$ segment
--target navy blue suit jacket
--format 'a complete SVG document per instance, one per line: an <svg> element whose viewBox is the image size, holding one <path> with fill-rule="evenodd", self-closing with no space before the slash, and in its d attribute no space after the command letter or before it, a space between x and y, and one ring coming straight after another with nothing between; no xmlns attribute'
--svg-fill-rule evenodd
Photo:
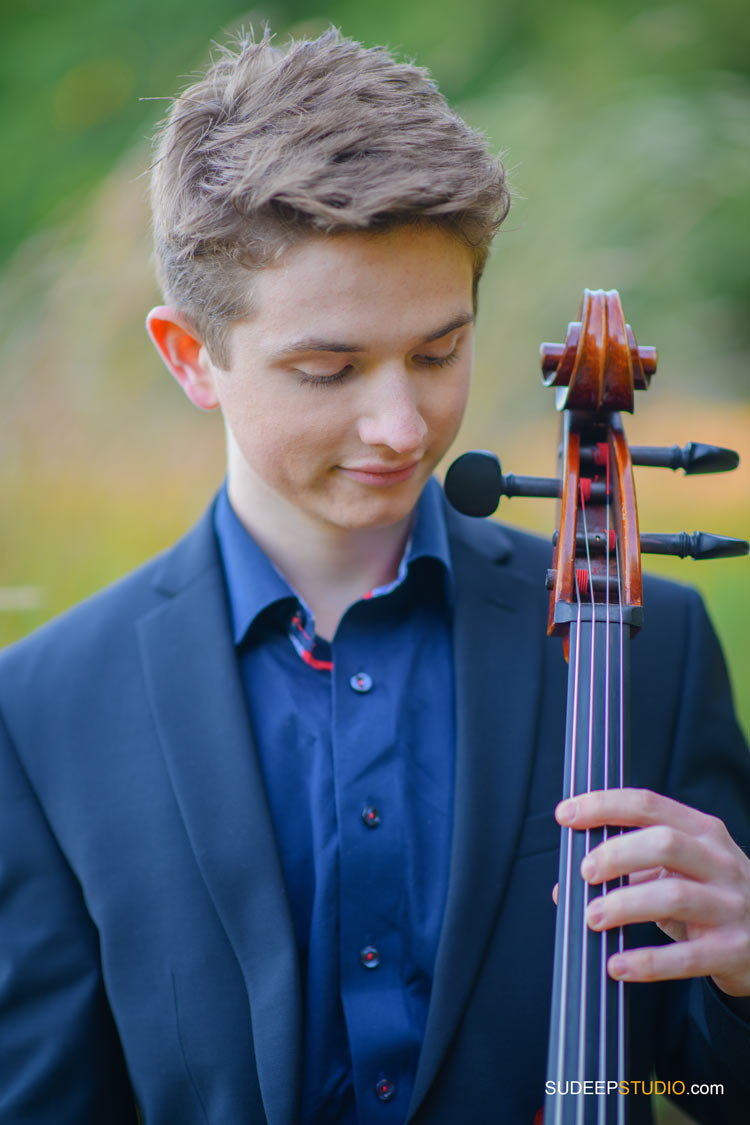
<svg viewBox="0 0 750 1125"><path fill-rule="evenodd" d="M135 1102L149 1125L291 1125L295 1122L301 1022L298 968L289 909L231 637L220 560L208 515L175 548L5 652L0 658L0 1117L4 1125L117 1125L136 1121ZM551 813L561 793L566 670L559 643L546 638L548 547L536 538L450 513L449 524L456 581L457 777L450 881L428 1020L409 1119L428 1125L529 1123L542 1103L551 972L558 831ZM721 815L737 840L750 844L748 757L736 728L719 649L695 594L656 580L646 590L647 626L633 644L633 781ZM666 1078L726 1083L725 1098L691 1099L691 1112L710 1122L737 1120L746 1102L750 1033L705 981L645 986L633 989L631 1078L648 1080L655 1064ZM650 1120L645 1098L634 1098L633 1121Z"/></svg>

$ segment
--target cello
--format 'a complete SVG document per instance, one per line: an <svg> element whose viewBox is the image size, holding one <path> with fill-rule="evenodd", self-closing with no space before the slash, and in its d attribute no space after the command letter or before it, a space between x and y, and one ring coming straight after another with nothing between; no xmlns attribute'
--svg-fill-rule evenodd
<svg viewBox="0 0 750 1125"><path fill-rule="evenodd" d="M658 363L655 348L640 346L625 319L617 291L584 291L578 320L570 323L564 344L541 344L542 380L556 391L556 406L562 417L558 476L552 479L504 474L498 458L481 450L465 454L454 462L445 477L446 496L457 509L471 516L491 516L503 495L558 498L558 515L551 566L541 579L550 591L548 633L562 638L568 673L562 797L628 785L630 643L644 624L641 554L647 552L705 559L748 554L750 543L702 532L658 535L639 533L633 465L680 468L688 475L734 470L740 461L733 450L692 442L683 447L628 447L620 413L634 410L635 392L648 389ZM607 1125L627 1125L627 1100L619 1091L628 1077L628 985L607 974L608 957L628 947L627 928L591 932L586 922L586 910L597 895L607 895L624 880L591 887L579 874L583 858L602 841L623 828L561 829L558 894L545 1104L533 1125ZM574 1091L592 1096L567 1097Z"/></svg>

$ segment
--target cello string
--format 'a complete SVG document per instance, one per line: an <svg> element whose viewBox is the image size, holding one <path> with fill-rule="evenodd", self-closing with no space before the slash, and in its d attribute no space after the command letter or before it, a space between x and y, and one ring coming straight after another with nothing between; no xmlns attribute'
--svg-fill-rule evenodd
<svg viewBox="0 0 750 1125"><path fill-rule="evenodd" d="M592 791L593 742L593 722L595 689L596 609L585 500L583 488L581 483L581 514L586 552L587 570L592 616L591 626L589 692L586 773L586 792ZM580 1013L578 1055L578 1080L584 1082L585 1056L585 1047L587 1039L588 1009L588 930L586 915L589 899L589 884L583 881L583 902L581 918L581 946ZM580 1098L577 1104L577 1122L582 1123L584 1100ZM590 830L586 828L584 850L587 855L590 848Z"/></svg>
<svg viewBox="0 0 750 1125"><path fill-rule="evenodd" d="M619 543L615 543L615 551L619 605L619 748L618 774L619 788L624 788L625 778L625 741L624 718L625 714L624 681L624 631ZM625 1076L625 982L620 978L617 983L617 1060L618 1082L624 1082ZM625 1125L625 1110L624 1097L620 1096L617 1104L618 1108L617 1117L618 1125ZM620 925L617 936L617 950L621 955L624 951L624 928ZM624 879L621 875L618 881L620 887L624 887ZM620 836L624 832L620 828Z"/></svg>
<svg viewBox="0 0 750 1125"><path fill-rule="evenodd" d="M557 1082L554 1102L555 1116L554 1125L560 1125L563 1109L562 1096L560 1092L564 1071L565 1039L565 1017L567 1006L570 961L569 954L570 907L572 880L572 827L564 829L566 833L566 858L565 881L563 896L563 945L561 961L561 973L560 1006L558 1016ZM578 714L578 690L580 667L581 602L577 584L575 583L577 606L575 655L573 669L573 707L571 721L571 755L567 797L573 797L575 790L575 772Z"/></svg>
<svg viewBox="0 0 750 1125"><path fill-rule="evenodd" d="M609 787L609 719L610 701L609 697L610 683L610 590L609 585L611 566L610 534L611 530L610 481L610 452L607 444L606 477L606 529L605 552L606 563L605 574L606 589L605 598L605 695L604 703L603 787L606 791ZM608 1034L607 1009L607 952L608 930L602 930L600 937L600 975L599 979L600 999L599 1026L599 1063L598 1076L601 1082L607 1082ZM603 1092L607 1086L601 1086L598 1098L598 1125L606 1125L607 1105L609 1095ZM606 880L601 887L601 897L607 896ZM608 829L606 824L603 828L603 841L608 840Z"/></svg>
<svg viewBox="0 0 750 1125"><path fill-rule="evenodd" d="M565 1018L567 1006L569 963L570 906L572 883L572 850L573 828L568 826L565 830L567 847L566 854L565 889L563 904L563 945L561 963L561 980L558 1037L557 1080L554 1101L555 1114L554 1125L561 1125L563 1109L561 1090L564 1071L565 1033ZM576 748L578 720L578 702L580 667L581 601L577 581L574 581L577 603L575 655L573 670L573 709L571 725L571 751L570 772L567 797L573 797L575 793ZM560 891L558 888L558 903Z"/></svg>

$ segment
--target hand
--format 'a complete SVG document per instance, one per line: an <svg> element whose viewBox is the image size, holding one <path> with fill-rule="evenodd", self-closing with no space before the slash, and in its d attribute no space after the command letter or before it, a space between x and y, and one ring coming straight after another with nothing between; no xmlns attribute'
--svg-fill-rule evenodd
<svg viewBox="0 0 750 1125"><path fill-rule="evenodd" d="M606 825L635 828L632 832L609 837L590 852L580 865L583 878L593 886L626 875L629 883L595 898L588 907L587 922L593 930L603 930L634 922L653 921L675 942L671 945L630 950L608 958L608 973L617 980L648 981L711 976L718 988L731 997L750 997L750 858L734 843L722 821L649 790L614 789L583 794L559 803L555 814L559 824L585 830Z"/></svg>

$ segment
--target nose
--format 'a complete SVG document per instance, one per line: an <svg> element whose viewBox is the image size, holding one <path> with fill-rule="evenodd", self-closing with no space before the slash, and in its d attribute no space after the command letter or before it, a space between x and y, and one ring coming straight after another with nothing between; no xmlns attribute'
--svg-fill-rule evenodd
<svg viewBox="0 0 750 1125"><path fill-rule="evenodd" d="M385 446L401 454L411 454L420 451L427 433L427 426L419 408L414 387L407 372L401 369L381 372L374 376L361 412L358 428L360 440L367 446Z"/></svg>

